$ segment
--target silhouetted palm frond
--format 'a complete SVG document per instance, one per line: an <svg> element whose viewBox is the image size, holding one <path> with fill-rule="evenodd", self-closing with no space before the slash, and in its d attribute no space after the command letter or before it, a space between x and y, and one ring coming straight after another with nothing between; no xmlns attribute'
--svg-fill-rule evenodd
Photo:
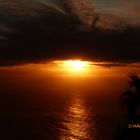
<svg viewBox="0 0 140 140"><path fill-rule="evenodd" d="M140 78L134 73L130 73L129 75L130 81L129 82L130 86L135 88L140 91Z"/></svg>
<svg viewBox="0 0 140 140"><path fill-rule="evenodd" d="M121 98L121 102L123 106L123 108L124 106L126 110L128 115L128 118L131 119L138 114L138 109L140 109L140 79L136 74L132 73L131 73L128 75L130 79L129 84L130 84L130 88L122 93ZM133 90L134 89L136 90Z"/></svg>

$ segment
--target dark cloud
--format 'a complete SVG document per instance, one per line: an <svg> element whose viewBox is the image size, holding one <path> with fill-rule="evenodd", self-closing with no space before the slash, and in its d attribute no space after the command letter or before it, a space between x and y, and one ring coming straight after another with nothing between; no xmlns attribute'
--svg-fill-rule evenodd
<svg viewBox="0 0 140 140"><path fill-rule="evenodd" d="M98 62L93 65L95 66L104 67L108 68L117 67L134 67L132 68L136 67L134 68L140 68L140 67L139 63L131 63L127 62L129 63L125 62L127 63L119 62Z"/></svg>
<svg viewBox="0 0 140 140"><path fill-rule="evenodd" d="M49 3L42 1L38 1L38 3L11 3L0 3L0 5L3 9L0 10L0 65L9 65L20 64L30 62L35 62L46 61L52 59L64 59L72 57L78 57L99 61L108 61L128 63L140 61L140 28L129 25L126 20L118 16L98 14L97 15L94 5L87 0L66 0L58 6L59 1L57 0L57 4ZM6 9L8 4L10 7ZM8 13L12 10L11 14Z"/></svg>

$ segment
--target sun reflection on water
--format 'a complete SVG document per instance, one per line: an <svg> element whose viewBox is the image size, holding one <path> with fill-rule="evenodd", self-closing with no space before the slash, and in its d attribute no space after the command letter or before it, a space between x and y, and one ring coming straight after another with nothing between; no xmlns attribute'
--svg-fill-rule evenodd
<svg viewBox="0 0 140 140"><path fill-rule="evenodd" d="M64 129L62 129L60 136L60 140L95 140L96 134L95 127L95 123L93 122L91 122L91 115L89 111L85 105L83 100L79 98L74 98L71 102L67 110L65 117L65 121L63 123ZM93 136L94 134L94 138Z"/></svg>

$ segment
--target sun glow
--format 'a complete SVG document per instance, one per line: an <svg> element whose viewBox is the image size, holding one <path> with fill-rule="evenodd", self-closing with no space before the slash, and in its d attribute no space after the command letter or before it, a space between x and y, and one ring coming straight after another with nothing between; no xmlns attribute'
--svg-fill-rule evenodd
<svg viewBox="0 0 140 140"><path fill-rule="evenodd" d="M88 62L83 61L79 60L67 60L69 61L65 61L64 60L63 65L68 71L74 72L78 72L86 70L88 66Z"/></svg>
<svg viewBox="0 0 140 140"><path fill-rule="evenodd" d="M78 74L83 74L87 73L90 69L91 65L91 62L79 60L67 60L63 61L55 61L55 64L58 66L59 70L64 71L69 73Z"/></svg>

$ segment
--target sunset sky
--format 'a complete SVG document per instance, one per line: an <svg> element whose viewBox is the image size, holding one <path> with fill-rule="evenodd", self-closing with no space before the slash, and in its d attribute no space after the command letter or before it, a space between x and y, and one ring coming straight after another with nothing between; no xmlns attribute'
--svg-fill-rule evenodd
<svg viewBox="0 0 140 140"><path fill-rule="evenodd" d="M140 76L140 0L0 0L0 108L1 112L0 119L0 139L5 140L26 140L30 139L37 140L63 140L67 139L86 140L113 140L116 135L121 135L126 132L128 122L126 123L130 111L126 112L122 109L120 98L122 94L130 96L134 91L133 101L124 99L130 108L131 112L138 113L132 110L136 105L135 100L138 95L134 87L138 85L139 80L136 75Z"/></svg>
<svg viewBox="0 0 140 140"><path fill-rule="evenodd" d="M55 59L66 59L73 58L77 57L89 60L100 61L106 61L126 63L139 62L140 58L140 12L140 2L136 0L131 1L131 0L110 0L76 0L78 1L70 0L11 0L1 0L0 5L0 65L11 65L28 63L35 62L42 62Z"/></svg>

